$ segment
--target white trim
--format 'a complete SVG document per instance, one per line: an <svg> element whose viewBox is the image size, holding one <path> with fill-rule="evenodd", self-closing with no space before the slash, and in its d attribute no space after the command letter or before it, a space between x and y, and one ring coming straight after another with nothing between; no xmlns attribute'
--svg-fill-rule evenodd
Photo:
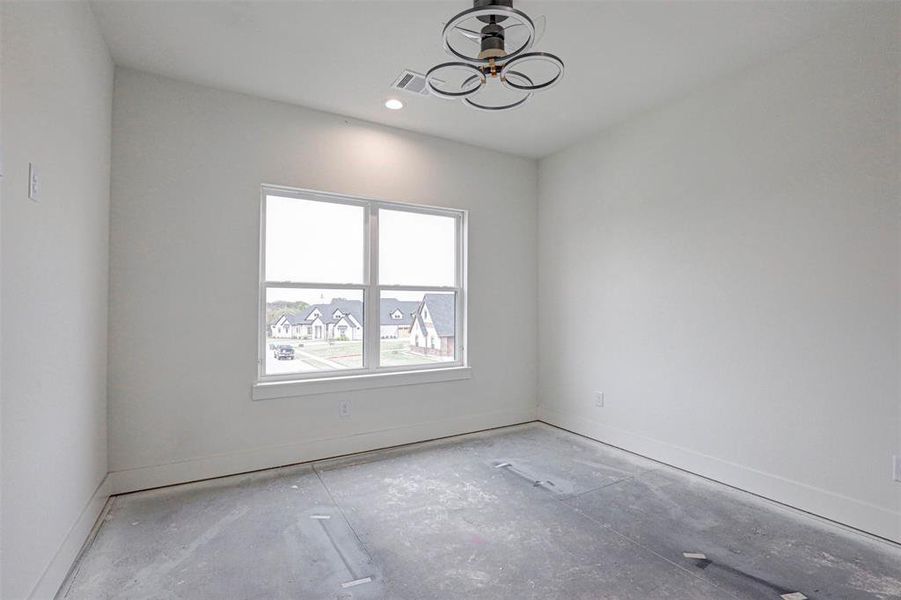
<svg viewBox="0 0 901 600"><path fill-rule="evenodd" d="M326 371L310 371L294 373L288 373L272 375L268 375L258 380L253 386L268 384L277 384L294 383L306 381L314 381L332 379L341 379L349 377L367 375L372 372L365 368L348 368L346 369L337 369Z"/></svg>
<svg viewBox="0 0 901 600"><path fill-rule="evenodd" d="M381 291L397 291L430 292L454 292L460 289L458 287L450 286L432 286L410 285L398 285L380 285L378 286Z"/></svg>
<svg viewBox="0 0 901 600"><path fill-rule="evenodd" d="M257 389L268 384L323 382L328 380L352 381L363 376L436 370L432 363L399 367L384 367L380 366L381 293L388 290L434 292L453 292L455 296L455 329L453 362L443 363L442 368L466 366L467 304L466 285L468 252L467 243L468 210L401 203L265 184L261 188L259 277L257 382L254 386L252 396L254 400L263 398L257 397ZM269 195L359 206L364 207L364 283L331 284L308 282L279 282L266 280L266 204ZM293 374L269 374L265 373L268 356L267 339L270 325L266 320L266 306L267 292L271 288L324 289L347 289L362 290L363 302L363 363L361 368L316 371ZM456 265L454 286L430 286L378 285L379 213L381 208L449 217L455 220L455 253ZM329 383L327 387L305 386L306 391L276 397L285 397L365 388L346 388ZM364 387L385 387L379 384ZM389 385L404 385L407 383L393 383Z"/></svg>
<svg viewBox="0 0 901 600"><path fill-rule="evenodd" d="M388 208L394 208L400 210L430 214L442 213L448 216L455 216L467 211L463 209L451 208L433 205L386 200L372 197L351 195L339 193L314 190L310 189L289 187L276 184L262 183L261 187L265 190L269 190L274 195L285 197L291 197L303 200L308 200L364 206L371 203L376 203Z"/></svg>
<svg viewBox="0 0 901 600"><path fill-rule="evenodd" d="M668 465L684 470L826 520L834 524L845 525L856 530L901 543L901 513L834 492L765 472L631 432L581 416L566 414L542 405L539 409L539 419L544 422Z"/></svg>
<svg viewBox="0 0 901 600"><path fill-rule="evenodd" d="M333 376L314 379L283 381L267 381L256 383L252 388L252 400L264 400L370 389L471 379L471 367L457 366L447 368L417 369L413 370L356 374L340 377Z"/></svg>
<svg viewBox="0 0 901 600"><path fill-rule="evenodd" d="M369 297L370 303L364 306L365 321L364 330L364 353L365 367L370 371L376 369L380 366L380 347L381 295L375 284L379 278L379 204L369 206L368 217L369 228L368 233L367 293Z"/></svg>
<svg viewBox="0 0 901 600"><path fill-rule="evenodd" d="M259 255L258 259L259 269L258 279L260 283L258 292L257 321L258 350L257 363L257 378L260 379L265 373L266 349L266 342L268 335L267 329L270 325L266 321L267 287L261 283L266 280L266 265L265 261L266 247L266 232L267 190L265 186L261 187L259 232L260 236L258 249Z"/></svg>
<svg viewBox="0 0 901 600"><path fill-rule="evenodd" d="M457 222L457 261L455 278L457 286L455 297L455 324L454 357L457 362L464 365L468 365L468 354L467 350L468 338L468 212L464 212Z"/></svg>
<svg viewBox="0 0 901 600"><path fill-rule="evenodd" d="M118 494L289 465L457 435L534 421L536 408L532 406L450 418L334 437L309 440L193 459L181 462L110 472L111 493Z"/></svg>
<svg viewBox="0 0 901 600"><path fill-rule="evenodd" d="M281 288L304 289L323 289L327 290L360 289L367 287L366 283L303 283L275 281L265 281L264 286L268 288Z"/></svg>
<svg viewBox="0 0 901 600"><path fill-rule="evenodd" d="M32 600L42 600L55 597L67 579L70 571L86 543L91 539L91 535L106 505L110 495L110 476L106 475L96 489L62 542L36 585L28 597Z"/></svg>

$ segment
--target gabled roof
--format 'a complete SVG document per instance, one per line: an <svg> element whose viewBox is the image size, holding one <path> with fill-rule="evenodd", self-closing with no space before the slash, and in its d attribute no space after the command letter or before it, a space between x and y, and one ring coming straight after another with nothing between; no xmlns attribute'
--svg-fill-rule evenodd
<svg viewBox="0 0 901 600"><path fill-rule="evenodd" d="M277 324L283 319L285 320L287 324L292 325L298 324L302 322L302 317L298 314L284 314L279 320L274 323Z"/></svg>
<svg viewBox="0 0 901 600"><path fill-rule="evenodd" d="M420 302L416 301L401 301L394 298L382 298L380 305L380 325L386 325L409 326L412 322L414 314L419 306ZM398 309L404 316L400 319L395 319L391 316Z"/></svg>
<svg viewBox="0 0 901 600"><path fill-rule="evenodd" d="M289 314L283 315L288 324L293 325L304 324L305 320L303 315L307 313L301 314Z"/></svg>
<svg viewBox="0 0 901 600"><path fill-rule="evenodd" d="M324 324L335 323L340 320L333 317L335 310L340 310L345 316L350 315L359 323L363 323L363 309L362 302L358 300L334 299L331 303L310 305L300 313L283 315L289 325L302 325L311 324L315 319L310 316L318 309L320 313L320 319ZM380 304L380 325L408 326L413 322L413 317L421 303L416 301L403 301L392 298L382 298ZM450 331L447 335L453 335L453 295L449 295L450 311ZM433 296L437 297L436 302L441 303L446 294L426 294L426 297ZM394 319L390 316L398 309L404 316L400 319ZM430 307L429 311L434 314L436 309ZM278 320L271 324L277 324ZM441 310L440 306L437 310Z"/></svg>
<svg viewBox="0 0 901 600"><path fill-rule="evenodd" d="M362 301L358 300L350 300L341 298L337 298L326 304L315 304L310 306L303 312L295 316L303 316L297 323L309 323L316 319L310 316L318 309L321 314L319 318L324 324L335 323L341 319L335 319L333 316L336 310L340 310L343 315L351 315L358 323L363 324L362 305Z"/></svg>
<svg viewBox="0 0 901 600"><path fill-rule="evenodd" d="M426 293L421 304L425 305L431 317L433 325L437 333L441 337L451 337L455 336L455 298L454 294L442 293ZM418 319L421 310L422 309L418 308L416 314Z"/></svg>

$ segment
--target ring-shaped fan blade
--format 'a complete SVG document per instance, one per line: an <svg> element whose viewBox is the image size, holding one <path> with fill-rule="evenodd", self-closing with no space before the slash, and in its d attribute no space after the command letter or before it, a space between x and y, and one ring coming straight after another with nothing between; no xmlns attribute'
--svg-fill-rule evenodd
<svg viewBox="0 0 901 600"><path fill-rule="evenodd" d="M484 102L480 102L471 95L462 98L463 102L472 107L481 110L490 112L507 110L515 108L521 105L527 101L533 96L532 92L524 92L524 95L519 99L515 101L502 104L488 104ZM518 79L521 85L531 85L533 82L527 75L513 71L507 72L507 77L511 79ZM474 76L464 81L464 86L476 77ZM482 85L477 89L482 90L486 86Z"/></svg>
<svg viewBox="0 0 901 600"><path fill-rule="evenodd" d="M564 71L564 64L560 58L550 53L542 52L530 52L519 56L505 63L499 74L504 87L520 91L533 92L547 89L557 84L562 78ZM521 70L528 62L539 62L552 66L557 72L545 81L537 84L530 79L526 84L522 83L522 72L511 70L515 67ZM515 73L516 77L511 78Z"/></svg>
<svg viewBox="0 0 901 600"><path fill-rule="evenodd" d="M538 43L542 39L546 30L547 18L543 15L533 19L535 30L535 37L533 45ZM505 27L505 31L508 30L520 27L521 23L515 23Z"/></svg>
<svg viewBox="0 0 901 600"><path fill-rule="evenodd" d="M466 34L461 30L461 25L472 19L478 19L482 17L492 17L508 21L512 24L519 23L525 30L524 41L515 48L507 49L505 58L509 59L528 51L534 42L535 34L535 28L531 19L523 12L513 8L502 5L496 5L485 8L474 8L463 11L455 16L446 24L442 33L443 43L446 51L462 60L478 64L487 64L497 58L495 57L484 56L480 53L469 53L457 48L449 37L452 32L459 31L467 41L474 41L470 34L475 31L470 27L464 27ZM482 38L480 32L479 43Z"/></svg>
<svg viewBox="0 0 901 600"><path fill-rule="evenodd" d="M430 92L439 98L448 99L459 99L475 93L485 85L486 81L486 77L482 70L468 63L460 62L448 62L437 65L429 70L426 75L426 84ZM454 69L463 70L471 73L459 86L459 90L446 89L439 84L444 83L437 79L438 73L447 69Z"/></svg>

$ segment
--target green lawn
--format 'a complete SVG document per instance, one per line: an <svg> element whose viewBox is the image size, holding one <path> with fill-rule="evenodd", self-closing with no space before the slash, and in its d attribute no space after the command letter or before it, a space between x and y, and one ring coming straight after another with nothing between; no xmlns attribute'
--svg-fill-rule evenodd
<svg viewBox="0 0 901 600"><path fill-rule="evenodd" d="M301 350L318 357L327 358L362 357L363 347L362 341L353 341L351 342L335 342L331 345L327 343L306 343Z"/></svg>
<svg viewBox="0 0 901 600"><path fill-rule="evenodd" d="M406 339L381 339L380 358L380 364L383 366L397 366L434 363L441 362L447 362L448 358L443 360L438 357L426 356L410 352L409 347L409 341Z"/></svg>
<svg viewBox="0 0 901 600"><path fill-rule="evenodd" d="M296 360L302 360L313 367L319 369L330 369L330 363L336 363L347 368L357 368L362 367L363 341L333 342L288 340L269 338L267 342L267 350L269 344L288 345L295 348ZM408 339L382 339L380 343L380 365L385 366L397 366L448 362L453 359L427 356L410 352ZM315 357L310 361L309 356Z"/></svg>
<svg viewBox="0 0 901 600"><path fill-rule="evenodd" d="M330 363L336 363L347 368L358 368L362 366L362 341L335 342L331 343L320 341L308 341L275 339L269 338L267 342L267 349L269 344L288 345L294 348L296 360L301 360L317 369L329 369L335 367ZM315 358L311 361L310 356Z"/></svg>
<svg viewBox="0 0 901 600"><path fill-rule="evenodd" d="M327 344L329 343L304 346L303 350L316 357L327 359L332 362L337 363L347 368L358 368L362 367L363 362L363 346L362 341L355 341L351 342L335 342L331 345Z"/></svg>

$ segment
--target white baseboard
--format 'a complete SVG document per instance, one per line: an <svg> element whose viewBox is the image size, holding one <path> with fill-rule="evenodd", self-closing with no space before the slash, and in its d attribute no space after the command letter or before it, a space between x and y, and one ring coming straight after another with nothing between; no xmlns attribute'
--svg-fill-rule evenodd
<svg viewBox="0 0 901 600"><path fill-rule="evenodd" d="M538 417L535 406L517 409L501 410L350 435L310 440L194 459L175 463L109 472L111 495L277 467L422 441L532 421Z"/></svg>
<svg viewBox="0 0 901 600"><path fill-rule="evenodd" d="M109 477L105 476L75 522L36 585L29 597L32 600L49 600L54 598L62 585L86 541L90 535L109 498Z"/></svg>
<svg viewBox="0 0 901 600"><path fill-rule="evenodd" d="M901 513L833 492L731 462L624 430L577 415L570 415L542 406L539 410L539 419L547 423L654 460L725 484L822 518L901 544Z"/></svg>

